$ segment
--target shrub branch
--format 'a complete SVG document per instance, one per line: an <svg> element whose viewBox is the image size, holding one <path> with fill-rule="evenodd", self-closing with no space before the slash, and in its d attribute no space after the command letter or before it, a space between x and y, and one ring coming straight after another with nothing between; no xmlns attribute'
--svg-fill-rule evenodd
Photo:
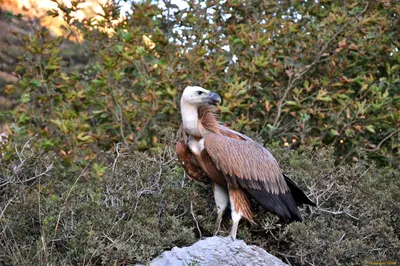
<svg viewBox="0 0 400 266"><path fill-rule="evenodd" d="M288 74L289 78L288 84L284 93L282 97L279 102L277 113L273 125L274 129L278 126L280 117L281 117L282 108L286 102L285 101L290 91L296 86L298 81L313 67L317 64L326 60L320 60L322 56L323 56L329 45L334 39L336 39L339 34L341 34L346 27L351 24L358 20L361 15L368 9L368 3L363 10L352 20L348 22L342 27L327 41L314 59L312 63L306 66L298 73L293 73L291 69L286 72Z"/></svg>

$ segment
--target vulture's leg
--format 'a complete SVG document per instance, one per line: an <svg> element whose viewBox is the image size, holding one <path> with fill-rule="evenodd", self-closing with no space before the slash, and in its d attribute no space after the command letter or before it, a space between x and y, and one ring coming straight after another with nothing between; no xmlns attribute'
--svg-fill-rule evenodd
<svg viewBox="0 0 400 266"><path fill-rule="evenodd" d="M232 199L232 197L229 198L232 200L230 200L232 212L232 224L231 233L231 237L233 241L236 240L237 231L239 222L241 220L242 216L241 211L240 213L237 209L237 206L235 206L234 202Z"/></svg>
<svg viewBox="0 0 400 266"><path fill-rule="evenodd" d="M218 213L217 220L217 229L214 235L217 235L220 229L220 226L222 221L222 217L225 210L228 204L229 198L228 191L223 187L215 183L214 182L212 187L213 189L214 197L217 208L217 215Z"/></svg>
<svg viewBox="0 0 400 266"><path fill-rule="evenodd" d="M236 238L239 221L240 221L242 217L243 217L248 220L248 221L253 222L253 213L251 208L251 204L246 193L241 188L228 185L229 195L231 207L232 215L232 223L233 221L231 232L231 236L234 241Z"/></svg>

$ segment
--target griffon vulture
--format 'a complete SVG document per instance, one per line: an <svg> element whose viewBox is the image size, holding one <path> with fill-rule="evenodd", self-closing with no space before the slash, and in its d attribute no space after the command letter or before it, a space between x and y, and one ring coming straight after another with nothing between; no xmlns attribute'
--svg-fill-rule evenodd
<svg viewBox="0 0 400 266"><path fill-rule="evenodd" d="M223 213L230 202L233 223L230 236L235 240L239 221L243 217L253 223L253 212L251 207L250 198L252 198L266 210L275 214L284 220L293 221L298 221L302 220L297 206L304 204L316 206L294 182L282 173L276 160L268 150L248 137L242 134L221 125L217 119L212 106L221 103L221 97L217 94L196 86L185 88L180 102L181 106L182 123L180 131L180 140L176 146L178 159L188 176L202 183L211 183L218 213L217 224L217 233L220 227Z"/></svg>

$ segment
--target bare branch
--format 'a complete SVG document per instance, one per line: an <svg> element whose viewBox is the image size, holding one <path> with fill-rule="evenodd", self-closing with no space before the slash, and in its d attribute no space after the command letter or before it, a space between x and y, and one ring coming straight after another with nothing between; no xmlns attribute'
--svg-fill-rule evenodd
<svg viewBox="0 0 400 266"><path fill-rule="evenodd" d="M76 185L78 181L84 174L86 170L93 160L93 158L84 168L81 172L79 176L78 176L68 192L65 198L64 203L58 215L56 224L54 232L54 237L53 237L54 239L58 230L59 222L60 224L61 215L65 208L66 208L67 202L69 198L69 197Z"/></svg>
<svg viewBox="0 0 400 266"><path fill-rule="evenodd" d="M398 129L394 131L384 138L376 147L372 149L361 148L359 149L367 151L371 152L379 150L381 145L394 135L395 135L395 134L400 132L400 129Z"/></svg>
<svg viewBox="0 0 400 266"><path fill-rule="evenodd" d="M118 143L117 143L115 147L115 151L117 155L113 163L112 167L112 171L116 170L115 169L116 164L118 159L120 156L121 155L119 151L120 151L121 148L120 147L121 144L124 144L120 142Z"/></svg>
<svg viewBox="0 0 400 266"><path fill-rule="evenodd" d="M15 183L17 182L22 184L36 179L41 177L41 176L45 175L52 170L53 166L53 164L46 166L46 170L43 172L38 174L36 168L35 173L36 174L32 177L27 179L22 179L24 180L19 179L18 174L26 163L29 158L33 157L34 153L32 149L31 148L31 152L32 153L27 156L24 154L26 149L28 148L31 141L38 136L37 133L36 135L32 137L27 141L26 141L21 150L19 150L17 144L14 145L15 151L17 155L19 160L18 164L13 166L12 173L6 174L5 177L0 180L0 188L5 186L9 184Z"/></svg>
<svg viewBox="0 0 400 266"><path fill-rule="evenodd" d="M49 164L51 165L47 166L45 171L44 172L37 175L35 175L35 176L25 180L19 181L22 183L31 181L38 178L39 177L43 176L44 175L51 170L52 170L53 164Z"/></svg>
<svg viewBox="0 0 400 266"><path fill-rule="evenodd" d="M321 208L319 208L317 209L323 212L329 213L335 215L339 215L343 214L347 215L353 219L359 221L360 219L352 215L345 211L331 211Z"/></svg>
<svg viewBox="0 0 400 266"><path fill-rule="evenodd" d="M15 196L9 200L1 211L0 215L0 219L2 218L7 208L12 201L13 203L13 201L15 198Z"/></svg>
<svg viewBox="0 0 400 266"><path fill-rule="evenodd" d="M339 243L342 242L342 241L344 238L346 234L347 233L343 233L343 234L339 240L338 241Z"/></svg>
<svg viewBox="0 0 400 266"><path fill-rule="evenodd" d="M291 89L293 88L293 79L292 81L293 74L290 74L289 76L289 80L288 85L284 93L284 94L280 100L278 108L277 116L275 118L273 125L275 127L277 126L279 119L280 118L283 105L283 103Z"/></svg>
<svg viewBox="0 0 400 266"><path fill-rule="evenodd" d="M300 73L290 73L289 75L289 79L288 84L284 93L282 97L279 102L277 114L274 121L273 126L276 128L278 125L282 110L282 108L285 104L285 100L288 94L294 87L297 83L312 67L321 62L325 60L320 60L323 55L331 42L335 39L336 39L339 34L343 32L343 31L346 27L354 22L367 10L368 6L368 4L367 4L364 9L364 10L359 13L354 19L348 22L342 27L327 41L314 59L312 63L304 67L305 68L300 71Z"/></svg>
<svg viewBox="0 0 400 266"><path fill-rule="evenodd" d="M193 202L191 201L190 205L191 209L191 213L194 220L196 224L197 229L199 233L199 238L202 238L202 233L199 226L198 221L194 213L193 208Z"/></svg>
<svg viewBox="0 0 400 266"><path fill-rule="evenodd" d="M27 146L28 148L28 145L32 140L38 136L38 134L36 134L25 143L20 152L19 150L18 152L17 145L16 143L14 147L20 162L20 164L14 167L14 173L17 173L23 165L25 162L27 158L24 155L24 151ZM33 153L31 150L31 155L32 157Z"/></svg>

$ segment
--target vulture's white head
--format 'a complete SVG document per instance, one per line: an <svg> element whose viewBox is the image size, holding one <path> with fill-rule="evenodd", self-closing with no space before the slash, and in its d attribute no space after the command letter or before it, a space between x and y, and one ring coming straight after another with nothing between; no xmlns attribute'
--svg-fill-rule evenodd
<svg viewBox="0 0 400 266"><path fill-rule="evenodd" d="M215 105L222 102L221 97L217 94L213 92L211 92L201 87L195 86L189 86L184 89L181 100L181 107L186 106L190 106L198 108L199 107L205 104Z"/></svg>
<svg viewBox="0 0 400 266"><path fill-rule="evenodd" d="M217 94L209 91L201 87L195 86L190 86L185 88L181 98L181 112L183 123L183 127L186 133L190 135L196 136L200 136L203 134L199 131L198 124L198 107L205 105L215 105L222 102L221 97Z"/></svg>

